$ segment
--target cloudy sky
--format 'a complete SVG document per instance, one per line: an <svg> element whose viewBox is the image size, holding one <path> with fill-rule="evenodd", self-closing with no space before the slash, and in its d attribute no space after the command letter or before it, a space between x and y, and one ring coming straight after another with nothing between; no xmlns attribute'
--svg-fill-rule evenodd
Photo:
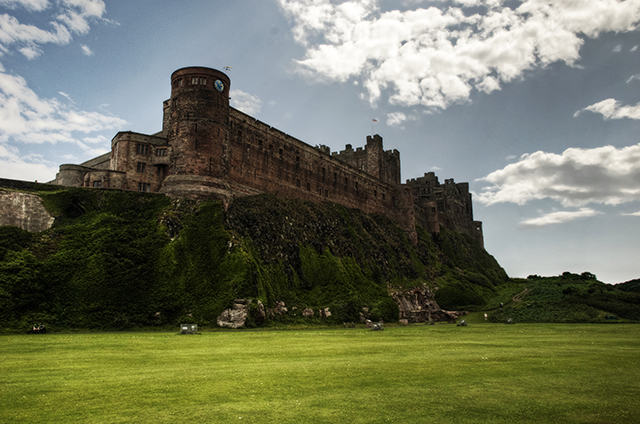
<svg viewBox="0 0 640 424"><path fill-rule="evenodd" d="M485 246L512 277L591 271L602 281L616 283L640 277L640 29L640 0L522 0L191 0L183 3L170 0L103 1L99 0L0 0L0 177L44 181L53 179L60 163L78 163L109 150L111 138L121 129L153 134L161 129L163 101L170 96L169 74L184 66L230 67L232 105L312 145L323 144L340 151L346 143L361 147L373 130L384 138L385 148L400 150L404 180L433 171L444 181L469 182L474 195L475 218L484 222Z"/></svg>

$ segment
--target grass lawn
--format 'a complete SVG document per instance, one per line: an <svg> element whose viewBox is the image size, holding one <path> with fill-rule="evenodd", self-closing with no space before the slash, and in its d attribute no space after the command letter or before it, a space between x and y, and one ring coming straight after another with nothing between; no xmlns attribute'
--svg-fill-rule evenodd
<svg viewBox="0 0 640 424"><path fill-rule="evenodd" d="M220 331L189 335L170 333L141 333L0 335L0 423L8 423L298 423L629 423L640 421L640 325L557 324L470 324L467 328L450 325L389 327L383 332L339 328L287 331Z"/></svg>

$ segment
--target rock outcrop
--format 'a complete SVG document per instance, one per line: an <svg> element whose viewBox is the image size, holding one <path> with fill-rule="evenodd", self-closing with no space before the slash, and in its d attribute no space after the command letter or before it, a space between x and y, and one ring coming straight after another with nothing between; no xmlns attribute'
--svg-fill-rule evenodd
<svg viewBox="0 0 640 424"><path fill-rule="evenodd" d="M249 305L253 302L251 300L239 299L235 299L232 307L225 310L217 318L217 325L221 327L238 328L244 326L249 309Z"/></svg>
<svg viewBox="0 0 640 424"><path fill-rule="evenodd" d="M30 232L39 232L50 228L54 221L54 217L49 214L43 206L41 198L35 194L25 193L21 192L0 190L0 226L10 225L19 227Z"/></svg>
<svg viewBox="0 0 640 424"><path fill-rule="evenodd" d="M455 322L458 317L468 313L465 311L448 311L442 310L436 302L433 291L424 285L423 287L417 287L411 290L394 292L391 295L398 305L399 309L399 320L405 320L409 323L446 321L449 322Z"/></svg>

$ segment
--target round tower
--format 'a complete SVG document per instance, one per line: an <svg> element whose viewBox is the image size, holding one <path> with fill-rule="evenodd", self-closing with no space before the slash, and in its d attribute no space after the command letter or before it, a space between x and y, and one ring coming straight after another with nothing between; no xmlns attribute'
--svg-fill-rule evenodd
<svg viewBox="0 0 640 424"><path fill-rule="evenodd" d="M171 97L165 111L166 129L166 136L171 149L171 158L168 175L190 175L208 177L221 178L228 174L228 166L225 162L227 155L227 127L229 120L229 99L230 79L223 73L214 69L203 67L187 67L175 71L171 77Z"/></svg>

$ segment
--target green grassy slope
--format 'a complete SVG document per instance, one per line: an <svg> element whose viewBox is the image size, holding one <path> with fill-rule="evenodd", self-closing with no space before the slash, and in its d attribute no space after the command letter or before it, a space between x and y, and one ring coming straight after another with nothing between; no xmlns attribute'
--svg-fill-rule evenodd
<svg viewBox="0 0 640 424"><path fill-rule="evenodd" d="M508 317L518 322L599 322L640 321L640 293L622 290L618 285L610 285L598 281L595 275L585 271L581 275L566 272L559 276L551 277L530 276L526 279L513 279L511 283L501 287L500 294L487 305L487 309L491 309L490 320L496 322L504 322ZM503 309L498 306L500 302L504 303Z"/></svg>

